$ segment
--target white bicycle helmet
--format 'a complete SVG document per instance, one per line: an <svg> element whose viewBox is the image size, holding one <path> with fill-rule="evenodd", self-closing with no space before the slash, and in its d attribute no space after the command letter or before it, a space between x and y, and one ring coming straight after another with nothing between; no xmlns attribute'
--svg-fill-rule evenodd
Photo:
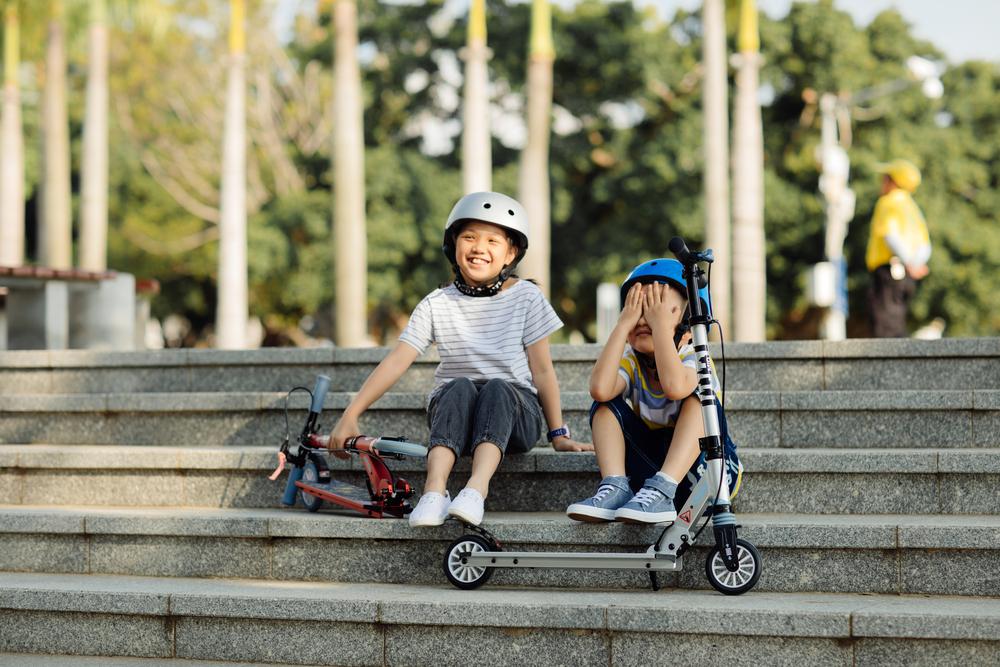
<svg viewBox="0 0 1000 667"><path fill-rule="evenodd" d="M516 265L523 257L528 247L529 237L529 226L526 212L521 204L509 196L494 192L476 192L465 195L456 203L448 217L444 231L443 250L450 263L455 264L455 250L454 233L459 223L469 220L476 220L497 225L510 232L518 248L518 253L511 266Z"/></svg>

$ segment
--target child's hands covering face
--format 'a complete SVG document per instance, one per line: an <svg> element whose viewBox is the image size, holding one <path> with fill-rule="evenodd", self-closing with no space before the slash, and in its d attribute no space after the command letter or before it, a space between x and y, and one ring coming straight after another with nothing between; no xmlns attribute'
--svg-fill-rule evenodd
<svg viewBox="0 0 1000 667"><path fill-rule="evenodd" d="M666 285L658 283L652 283L644 290L642 302L643 306L643 314L652 332L662 330L668 331L672 334L683 317L685 308L684 300L680 294Z"/></svg>
<svg viewBox="0 0 1000 667"><path fill-rule="evenodd" d="M643 285L639 283L634 283L627 293L620 316L619 322L623 325L630 331L635 327L643 313Z"/></svg>

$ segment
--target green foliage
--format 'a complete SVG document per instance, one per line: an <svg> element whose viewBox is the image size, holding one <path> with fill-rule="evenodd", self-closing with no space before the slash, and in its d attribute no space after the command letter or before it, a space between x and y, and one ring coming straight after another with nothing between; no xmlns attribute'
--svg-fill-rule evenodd
<svg viewBox="0 0 1000 667"><path fill-rule="evenodd" d="M704 241L703 169L700 66L701 28L698 15L679 10L668 22L625 1L584 0L571 7L553 6L555 105L580 126L551 137L552 233L552 302L570 330L593 336L596 284L621 279L634 264L666 253L667 240L680 233L696 246ZM944 100L929 101L914 87L880 99L852 123L851 182L858 201L847 242L852 335L866 334L864 253L870 215L878 194L877 162L907 157L923 169L924 184L915 196L929 222L935 253L912 310L915 324L943 316L950 335L994 335L1000 327L1000 295L995 278L1000 268L1000 188L1000 75L995 64L964 63L946 71ZM369 309L374 336L390 341L416 302L451 276L440 250L443 222L461 190L459 141L444 155L423 155L418 121L457 122L461 88L442 71L441 63L456 62L465 38L465 18L448 22L445 3L401 4L359 0L365 115ZM829 0L794 3L787 18L761 17L762 85L774 96L764 108L768 329L773 339L816 335L804 294L805 271L822 258L824 214L817 188L818 94L854 92L905 76L905 59L912 54L941 58L933 46L914 37L901 15L890 9L861 27ZM251 308L273 329L293 327L305 314L328 319L333 293L329 143L315 155L287 149L307 189L270 197L249 221ZM153 306L159 315L181 311L200 328L214 318L216 243L176 252L151 252L211 227L180 207L149 175L117 125L113 125L111 263L117 268L160 279L165 291ZM151 137L183 143L199 135L220 136L221 126L193 126L176 117L163 123L153 109L171 105L171 77L154 75L166 66L203 72L223 50L224 12L201 13L203 2L179 0L175 9L188 11L161 40L144 37L141 29L125 21L115 39L128 40L127 57L113 74L112 92L129 96L135 123ZM490 0L487 13L495 103L516 106L525 84L531 4ZM315 61L331 79L332 42L329 14L300 13L286 52L298 73ZM519 151L494 139L494 188L516 195ZM220 81L201 74L192 81L191 99L221 97ZM27 132L37 134L35 117L27 113Z"/></svg>

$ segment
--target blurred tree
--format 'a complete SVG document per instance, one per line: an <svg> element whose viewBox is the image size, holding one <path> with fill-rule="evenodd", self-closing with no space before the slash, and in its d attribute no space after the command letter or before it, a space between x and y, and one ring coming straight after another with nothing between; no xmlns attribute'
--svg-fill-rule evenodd
<svg viewBox="0 0 1000 667"><path fill-rule="evenodd" d="M550 154L552 187L552 301L570 331L593 337L596 285L620 278L639 261L666 254L666 244L676 233L704 246L701 28L699 15L680 10L667 21L628 2L583 1L569 8L553 7L555 60ZM218 39L225 13L204 0L176 0L182 12L163 40L152 40L141 27L119 21L112 44L111 84L115 113L111 127L110 266L161 279L164 295L153 305L158 314L183 313L198 330L212 322L216 296L213 237L217 230L223 71ZM450 276L439 247L445 216L462 191L460 155L461 48L468 28L466 15L443 3L397 4L357 1L364 118L369 330L380 341L390 340L420 298ZM952 335L990 335L1000 330L1000 293L993 277L1000 267L1000 189L1000 76L993 64L968 63L948 69L945 99L932 103L914 89L883 100L854 124L850 153L858 204L848 241L852 335L865 333L863 253L877 190L874 163L899 155L911 158L924 170L925 182L916 196L928 219L935 247L930 272L910 310L917 321L943 316ZM332 36L329 14L301 10L283 46L268 23L272 9L265 5L248 15L248 135L248 192L251 309L274 331L294 331L301 321L312 336L331 336L333 291L329 242ZM861 28L829 1L795 3L787 19L759 18L764 60L759 94L763 103L769 338L815 337L817 323L804 295L804 273L823 253L823 210L818 193L816 92L856 90L904 75L907 55L941 56L932 46L915 38L897 12L888 10ZM490 60L493 188L516 193L522 142L531 5L489 1L491 43L504 45ZM38 113L27 106L23 125L30 141ZM29 164L27 183L37 176Z"/></svg>

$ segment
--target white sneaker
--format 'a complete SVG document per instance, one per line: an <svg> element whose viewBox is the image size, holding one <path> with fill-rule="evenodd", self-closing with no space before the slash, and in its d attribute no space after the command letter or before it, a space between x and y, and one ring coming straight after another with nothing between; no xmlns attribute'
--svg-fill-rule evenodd
<svg viewBox="0 0 1000 667"><path fill-rule="evenodd" d="M449 505L451 499L446 490L444 494L433 492L426 493L421 496L417 505L409 515L409 526L414 527L429 527L442 525L447 518Z"/></svg>
<svg viewBox="0 0 1000 667"><path fill-rule="evenodd" d="M451 503L447 510L447 514L455 517L464 522L477 527L482 521L484 514L484 499L478 491L467 487L462 490Z"/></svg>

